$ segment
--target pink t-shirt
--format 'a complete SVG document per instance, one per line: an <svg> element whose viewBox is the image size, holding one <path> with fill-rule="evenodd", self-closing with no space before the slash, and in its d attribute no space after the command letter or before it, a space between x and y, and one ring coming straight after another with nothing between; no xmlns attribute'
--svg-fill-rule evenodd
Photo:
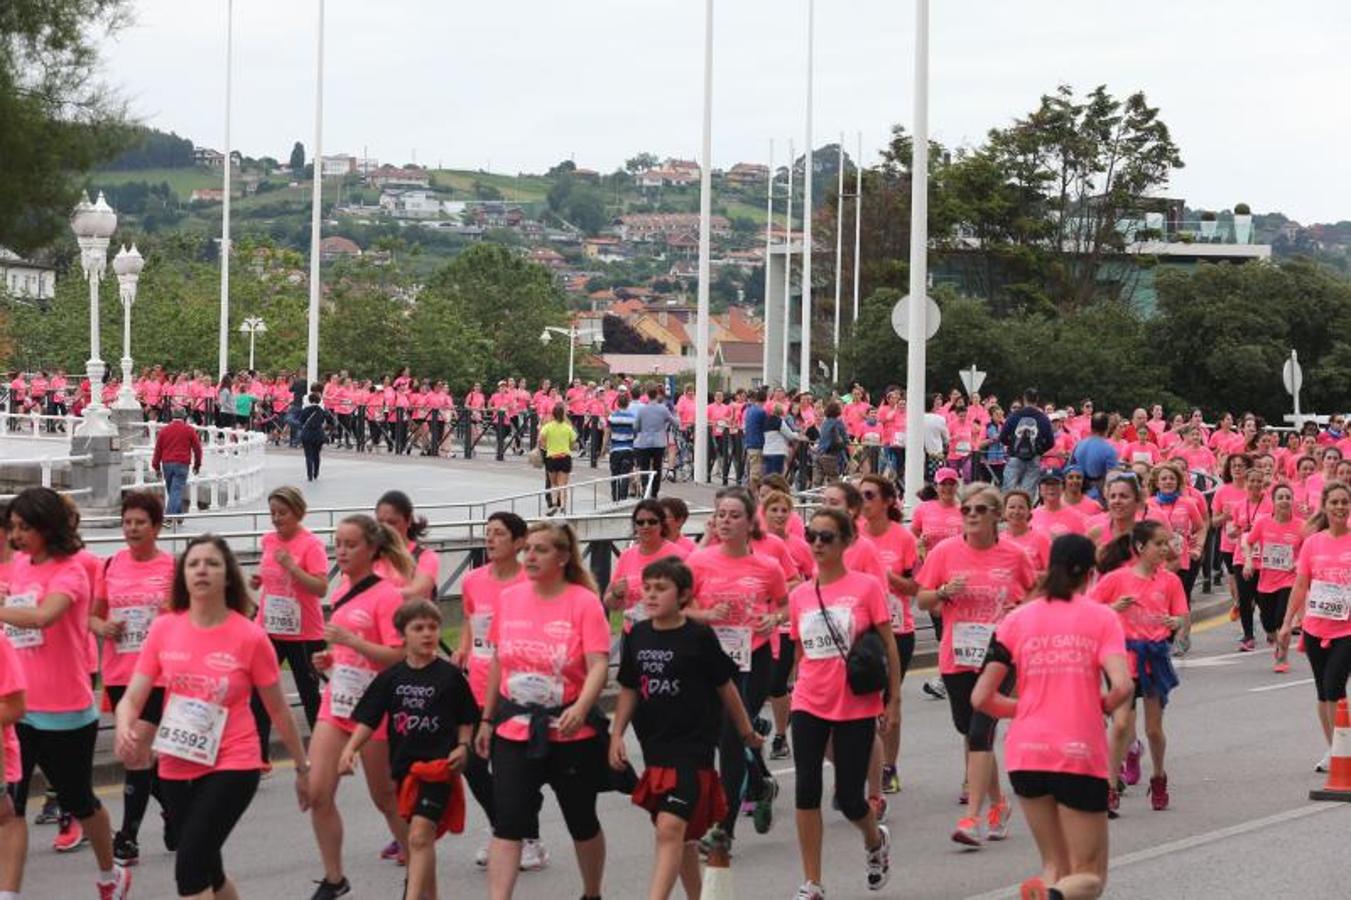
<svg viewBox="0 0 1351 900"><path fill-rule="evenodd" d="M124 549L117 552L100 571L94 593L107 602L106 619L125 621L123 636L120 640L105 639L102 654L103 684L117 686L128 685L135 671L136 661L154 619L168 608L174 574L175 558L169 553L159 552L149 560L139 561L132 557L130 550Z"/></svg>
<svg viewBox="0 0 1351 900"><path fill-rule="evenodd" d="M1181 496L1173 503L1165 507L1155 498L1150 498L1147 504L1147 518L1165 523L1172 532L1172 544L1174 552L1178 555L1179 568L1184 571L1189 570L1192 564L1191 553L1196 546L1202 529L1205 523L1205 517L1197 503L1190 496Z"/></svg>
<svg viewBox="0 0 1351 900"><path fill-rule="evenodd" d="M403 639L393 623L394 614L405 601L397 585L381 577L375 584L336 608L330 619L331 624L347 629L367 641L389 647L402 647ZM349 715L336 715L332 709L335 684L340 694L342 704L355 706L370 679L382 669L380 665L352 648L330 643L332 663L322 697L318 719L331 723L348 733L355 730L355 724ZM352 585L345 574L340 580L332 595L334 602L346 596ZM387 723L383 722L374 737L384 740Z"/></svg>
<svg viewBox="0 0 1351 900"><path fill-rule="evenodd" d="M1052 540L1065 534L1084 534L1086 530L1086 519L1079 510L1063 505L1058 509L1052 510L1045 506L1037 506L1032 513L1032 528L1042 531Z"/></svg>
<svg viewBox="0 0 1351 900"><path fill-rule="evenodd" d="M500 695L521 705L568 706L577 701L587 676L587 654L608 654L610 646L609 625L601 602L595 593L579 585L569 584L559 596L542 599L529 581L501 591L489 634L500 668ZM505 740L526 741L529 731L529 716L518 716L498 724L496 735ZM596 731L585 724L566 738L552 725L548 739L558 742L574 741L592 737Z"/></svg>
<svg viewBox="0 0 1351 900"><path fill-rule="evenodd" d="M1010 654L1016 673L1017 710L1009 727L1005 743L1005 763L1009 771L1040 771L1070 773L1106 779L1108 772L1107 742L1101 703L1102 670L1107 659L1125 654L1123 629L1110 609L1087 602L1037 599L1010 613L998 627L997 640Z"/></svg>
<svg viewBox="0 0 1351 900"><path fill-rule="evenodd" d="M415 542L410 541L408 547L409 553L415 558L415 573L425 573L431 578L433 585L432 591L426 599L432 600L439 585L439 558L436 552L430 548L423 548L419 553L419 545ZM406 583L400 574L391 567L382 559L377 559L372 568L374 573L402 588Z"/></svg>
<svg viewBox="0 0 1351 900"><path fill-rule="evenodd" d="M19 553L13 558L6 606L41 606L49 595L62 594L71 598L67 611L45 629L4 628L6 635L15 648L30 686L26 699L29 712L75 712L89 709L94 701L88 665L88 619L91 606L92 588L84 567L76 557L52 558L41 564L34 564L27 554Z"/></svg>
<svg viewBox="0 0 1351 900"><path fill-rule="evenodd" d="M787 587L782 568L776 560L754 552L741 557L728 556L719 546L699 550L687 557L686 562L693 572L695 602L700 609L710 609L726 602L729 608L726 618L708 622L715 629L750 629L750 648L753 653L770 640L767 636L754 633L759 617L778 611L778 603L787 597ZM720 633L724 648L728 647L728 636Z"/></svg>
<svg viewBox="0 0 1351 900"><path fill-rule="evenodd" d="M756 554L767 556L777 562L784 574L786 580L796 577L798 573L798 567L785 541L772 533L765 533L762 537L751 542L752 551Z"/></svg>
<svg viewBox="0 0 1351 900"><path fill-rule="evenodd" d="M1011 530L1001 531L1002 537L1023 548L1036 571L1041 572L1047 569L1049 560L1050 540L1046 533L1038 529L1029 527L1022 535L1016 535Z"/></svg>
<svg viewBox="0 0 1351 900"><path fill-rule="evenodd" d="M883 534L877 535L864 532L873 544L886 572L898 575L912 574L917 566L917 541L913 534L898 523L892 522ZM914 633L913 613L909 597L897 595L888 581L884 585L888 603L892 628L896 634Z"/></svg>
<svg viewBox="0 0 1351 900"><path fill-rule="evenodd" d="M962 534L962 518L959 505L945 506L939 500L922 501L914 510L911 526L912 532L919 538L919 542L926 552L933 550L942 540Z"/></svg>
<svg viewBox="0 0 1351 900"><path fill-rule="evenodd" d="M668 557L683 559L689 554L673 542L665 541L650 555L642 553L642 547L635 543L620 554L613 571L613 581L625 578L624 619L624 628L626 632L631 629L633 623L648 618L645 606L641 601L643 595L642 572L647 565L660 559Z"/></svg>
<svg viewBox="0 0 1351 900"><path fill-rule="evenodd" d="M328 571L327 553L322 540L302 527L290 540L284 540L274 531L264 535L261 542L262 554L258 572L262 581L256 620L275 641L322 641L324 622L320 595L310 592L276 562L276 555L283 550L290 553L297 565L307 574L326 579Z"/></svg>
<svg viewBox="0 0 1351 900"><path fill-rule="evenodd" d="M882 712L882 692L857 695L848 687L844 657L858 636L891 618L883 592L875 578L855 572L847 572L842 578L828 585L820 585L820 602L815 581L803 583L795 588L789 598L790 635L802 648L790 708L827 720L839 722L870 718ZM821 609L823 603L836 631L849 645L837 648Z"/></svg>
<svg viewBox="0 0 1351 900"><path fill-rule="evenodd" d="M1245 490L1225 499L1222 508L1230 517L1223 527L1220 547L1222 552L1237 552L1239 535L1249 530L1260 515L1269 515L1274 511L1270 495L1264 492L1258 500L1254 501L1249 498Z"/></svg>
<svg viewBox="0 0 1351 900"><path fill-rule="evenodd" d="M885 596L888 588L888 584L885 566L872 539L868 536L860 533L844 551L843 560L845 567L852 572L857 572L871 576L877 581Z"/></svg>
<svg viewBox="0 0 1351 900"><path fill-rule="evenodd" d="M802 579L807 579L815 576L816 564L811 548L802 537L790 535L782 539L795 566L795 577Z"/></svg>
<svg viewBox="0 0 1351 900"><path fill-rule="evenodd" d="M26 691L27 685L23 667L15 650L4 635L0 632L0 697ZM12 784L21 780L22 771L19 742L14 724L8 724L3 727L4 770L3 775L6 782Z"/></svg>
<svg viewBox="0 0 1351 900"><path fill-rule="evenodd" d="M523 568L518 568L516 575L507 581L502 581L494 577L491 564L472 569L461 582L463 614L471 635L470 655L465 662L470 687L478 704L482 707L486 695L488 672L494 649L489 636L501 593L508 588L524 583L527 579Z"/></svg>
<svg viewBox="0 0 1351 900"><path fill-rule="evenodd" d="M1034 585L1036 576L1031 562L1022 548L1002 538L992 547L981 550L973 548L959 535L942 542L926 556L918 576L919 586L932 591L960 576L966 580L962 588L940 606L944 624L939 653L939 668L942 675L979 669L995 625L1009 609L1021 602Z"/></svg>
<svg viewBox="0 0 1351 900"><path fill-rule="evenodd" d="M1297 562L1304 539L1304 523L1295 517L1284 523L1278 522L1273 515L1260 515L1246 535L1255 567L1260 571L1257 588L1260 593L1269 593L1293 587Z"/></svg>
<svg viewBox="0 0 1351 900"><path fill-rule="evenodd" d="M1304 633L1325 641L1351 635L1351 617L1342 617L1342 613L1351 608L1351 600L1346 599L1351 592L1351 533L1336 538L1324 530L1306 538L1300 550L1297 568L1298 574L1308 579L1310 584L1303 624Z"/></svg>
<svg viewBox="0 0 1351 900"><path fill-rule="evenodd" d="M279 680L279 668L273 648L261 628L241 614L231 612L222 624L206 629L192 623L189 612L163 614L154 621L134 671L166 686L166 704L176 695L222 705L228 710L214 766L208 766L166 754L159 755L159 775L168 780L190 780L215 771L261 769L260 740L249 704L253 689L271 686Z"/></svg>
<svg viewBox="0 0 1351 900"><path fill-rule="evenodd" d="M1176 574L1161 567L1151 576L1141 576L1132 565L1126 565L1102 577L1092 589L1092 597L1100 603L1109 604L1127 596L1134 597L1134 603L1118 613L1127 639L1145 641L1160 641L1169 639L1170 629L1164 620L1168 616L1186 616L1188 611L1185 593L1181 581ZM1135 662L1132 658L1131 665L1132 674L1136 672Z"/></svg>

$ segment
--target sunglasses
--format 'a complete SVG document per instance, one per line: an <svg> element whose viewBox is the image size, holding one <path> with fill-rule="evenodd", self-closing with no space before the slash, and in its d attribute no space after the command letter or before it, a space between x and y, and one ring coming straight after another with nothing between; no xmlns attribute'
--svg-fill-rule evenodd
<svg viewBox="0 0 1351 900"><path fill-rule="evenodd" d="M972 504L970 505L963 505L959 508L960 512L963 516L972 514L979 515L985 515L994 510L993 506L986 504Z"/></svg>
<svg viewBox="0 0 1351 900"><path fill-rule="evenodd" d="M819 531L808 528L804 530L804 537L806 542L814 544L819 542L824 545L828 545L834 542L838 536L836 532L827 530L825 531Z"/></svg>
<svg viewBox="0 0 1351 900"><path fill-rule="evenodd" d="M641 518L633 520L636 527L654 527L662 524L660 520L652 518Z"/></svg>

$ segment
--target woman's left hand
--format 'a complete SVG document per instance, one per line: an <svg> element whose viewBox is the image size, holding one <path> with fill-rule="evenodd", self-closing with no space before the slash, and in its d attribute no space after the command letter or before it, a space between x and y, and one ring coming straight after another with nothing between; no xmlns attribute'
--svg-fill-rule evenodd
<svg viewBox="0 0 1351 900"><path fill-rule="evenodd" d="M352 648L356 639L354 634L347 629L330 623L324 626L324 639L329 643Z"/></svg>

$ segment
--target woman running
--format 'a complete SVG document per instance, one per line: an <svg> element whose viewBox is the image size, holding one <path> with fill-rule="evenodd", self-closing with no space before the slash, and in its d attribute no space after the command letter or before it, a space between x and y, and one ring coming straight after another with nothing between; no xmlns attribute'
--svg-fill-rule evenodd
<svg viewBox="0 0 1351 900"><path fill-rule="evenodd" d="M1309 522L1310 534L1300 547L1296 571L1284 622L1278 635L1278 645L1288 646L1294 627L1301 627L1303 646L1313 673L1319 720L1329 749L1333 738L1336 706L1346 695L1346 684L1351 675L1351 576L1343 559L1351 550L1351 530L1348 526L1348 516L1351 512L1351 487L1336 481L1323 485L1319 513ZM1316 771L1327 771L1330 761L1330 748L1316 767Z"/></svg>
<svg viewBox="0 0 1351 900"><path fill-rule="evenodd" d="M1090 540L1077 534L1056 538L1037 597L1008 615L1000 625L972 699L977 709L988 716L1012 719L1005 742L1005 758L1011 784L1041 853L1042 873L1022 883L1021 896L1027 900L1091 900L1101 895L1107 878L1109 763L1101 716L1112 713L1129 697L1133 687L1127 666L1123 630L1116 616L1102 606L1078 601L1093 571L1096 550ZM999 688L1011 672L1016 673L1016 698L1005 696ZM1074 647L1074 652L1057 652L1053 647ZM1105 675L1109 689L1101 690Z"/></svg>
<svg viewBox="0 0 1351 900"><path fill-rule="evenodd" d="M375 518L381 525L391 527L402 539L415 565L411 575L399 571L389 565L384 558L377 559L374 570L377 575L394 583L406 599L422 598L434 601L438 592L439 560L437 553L420 543L428 528L427 518L415 515L414 506L407 494L399 490L389 490L380 497L375 508Z"/></svg>
<svg viewBox="0 0 1351 900"><path fill-rule="evenodd" d="M1038 490L1040 502L1032 512L1032 527L1041 531L1052 539L1068 533L1083 534L1086 529L1086 519L1081 512L1064 503L1065 474L1059 469L1046 469L1041 473Z"/></svg>
<svg viewBox="0 0 1351 900"><path fill-rule="evenodd" d="M1050 540L1046 533L1032 527L1032 500L1030 494L1020 489L1005 492L1003 511L1004 537L1025 550L1037 573L1044 573L1047 569L1049 561Z"/></svg>
<svg viewBox="0 0 1351 900"><path fill-rule="evenodd" d="M1244 576L1249 577L1257 570L1257 600L1262 626L1275 656L1273 671L1282 674L1289 671L1288 646L1276 641L1277 633L1285 620L1290 593L1295 581L1295 567L1305 535L1305 523L1294 516L1294 491L1290 485L1280 483L1271 490L1272 514L1260 516L1240 541L1240 557L1243 561Z"/></svg>
<svg viewBox="0 0 1351 900"><path fill-rule="evenodd" d="M572 452L578 442L578 433L575 423L580 417L574 416L574 423L567 422L565 404L556 403L551 414L551 420L540 428L538 438L538 447L544 458L543 462L548 486L548 515L565 510L567 503L567 487L572 467Z"/></svg>
<svg viewBox="0 0 1351 900"><path fill-rule="evenodd" d="M963 520L957 500L959 477L956 470L943 466L935 472L934 481L936 496L932 499L922 501L915 507L910 524L911 531L918 540L918 557L921 563L929 552L943 540L961 534L963 529ZM946 697L946 690L942 678L934 677L923 683L922 691L929 696L940 700ZM935 606L928 611L936 639L942 641L943 627L941 606Z"/></svg>
<svg viewBox="0 0 1351 900"><path fill-rule="evenodd" d="M787 584L782 567L775 561L752 550L751 541L762 536L756 518L757 507L749 491L743 488L725 488L715 495L714 526L719 543L692 553L686 561L695 577L695 602L686 613L693 619L709 624L739 669L738 688L748 714L754 719L766 701L774 670L774 650L778 640L777 629L786 619ZM748 771L748 754L740 735L725 722L719 749L720 776L731 809L719 828L705 837L707 842L723 841L730 850L743 793L755 803L754 822L757 833L766 834L773 825L773 802L779 789L756 749Z"/></svg>
<svg viewBox="0 0 1351 900"><path fill-rule="evenodd" d="M884 724L898 715L900 664L892 634L891 617L882 586L872 577L846 568L844 552L855 536L854 519L842 509L822 508L813 515L806 533L818 567L816 578L795 588L789 599L792 638L801 646L801 662L792 700L796 782L796 823L805 882L797 890L796 900L822 900L822 773L829 743L835 767L835 799L843 815L861 832L865 851L866 885L873 892L885 886L889 877L890 838L887 826L879 824L873 807L863 796L879 718ZM882 690L856 694L847 677L845 661L854 645L869 631L877 635L886 654L888 699L884 704Z"/></svg>
<svg viewBox="0 0 1351 900"><path fill-rule="evenodd" d="M296 762L296 796L302 813L309 805L309 769L304 746L281 690L277 660L264 631L250 620L252 602L236 560L224 540L208 535L192 540L176 564L169 614L158 616L150 627L132 679L116 709L116 753L129 767L146 765L153 749L157 754L161 789L178 840L174 871L178 895L205 900L240 896L225 872L221 849L250 803L260 782L259 740L248 707L253 692L260 694L287 751ZM164 684L164 716L152 742L138 724L157 684Z"/></svg>
<svg viewBox="0 0 1351 900"><path fill-rule="evenodd" d="M159 614L169 609L174 575L174 557L156 545L164 519L163 503L157 495L146 492L130 492L124 495L121 507L122 532L126 545L100 566L90 618L90 630L102 640L102 681L110 706L115 708L126 692L151 625ZM129 868L139 861L138 833L152 793L163 804L153 762L140 768L127 765L124 778L122 826L112 839L116 864ZM142 741L151 739L162 717L164 686L154 685L135 725ZM166 821L166 836L172 850L172 833Z"/></svg>
<svg viewBox="0 0 1351 900"><path fill-rule="evenodd" d="M1180 578L1166 567L1173 554L1171 535L1165 526L1153 519L1137 523L1129 536L1115 539L1102 553L1098 569L1106 574L1093 589L1092 598L1113 608L1122 619L1131 674L1135 681L1134 697L1144 700L1146 738L1149 746L1152 769L1149 790L1152 808L1159 812L1169 805L1168 780L1165 765L1166 738L1163 725L1163 712L1170 693L1179 683L1171 662L1170 636L1181 629L1187 618L1186 598ZM1136 714L1133 700L1113 714L1110 773L1120 773L1125 762L1124 783L1133 784L1139 778L1137 757L1133 769L1126 753L1136 741ZM1109 817L1116 818L1123 786L1118 782L1109 794Z"/></svg>
<svg viewBox="0 0 1351 900"><path fill-rule="evenodd" d="M301 525L308 507L299 489L288 486L275 488L267 498L274 531L262 537L260 569L251 579L251 586L262 594L256 621L269 636L279 663L285 661L289 665L311 733L318 715L320 703L320 679L312 664L312 655L324 650L324 617L320 603L328 584L328 560L324 542ZM259 697L251 705L260 735L264 764L268 764L270 745L270 718Z"/></svg>
<svg viewBox="0 0 1351 900"><path fill-rule="evenodd" d="M311 821L325 873L311 900L334 900L351 892L342 861L343 821L336 804L340 754L357 725L351 715L365 690L378 673L403 659L402 636L394 626L393 615L406 599L394 582L376 573L376 560L408 579L414 565L399 534L364 514L343 518L334 535L336 563L342 576L334 590L331 617L323 632L329 648L313 654L314 667L328 678L308 752L313 769ZM397 844L395 856L405 858L407 824L398 814L385 728L378 729L360 753L370 798L384 818ZM388 849L380 855L388 859Z"/></svg>
<svg viewBox="0 0 1351 900"><path fill-rule="evenodd" d="M939 669L947 691L955 729L965 738L966 782L962 798L966 808L951 837L954 841L978 848L982 843L981 814L988 797L985 838L998 841L1007 837L1011 809L999 785L997 762L993 752L996 720L974 710L970 698L994 630L1003 615L1020 603L1035 583L1035 572L1025 552L1013 542L999 540L998 525L1002 512L1002 501L997 487L977 482L962 489L960 510L963 517L963 534L940 543L924 561L919 573L918 604L925 610L941 609L945 623L939 650Z"/></svg>
<svg viewBox="0 0 1351 900"><path fill-rule="evenodd" d="M604 779L608 744L605 719L594 707L606 681L610 639L609 628L590 573L583 567L575 535L567 524L542 522L533 524L527 533L524 566L529 581L502 591L488 636L495 649L489 670L482 721L474 743L479 756L490 756L494 780L495 821L488 866L489 896L494 900L511 898L521 862L522 841L537 831L542 787L551 786L574 844L585 900L599 899L605 860L605 840L596 811L596 797Z"/></svg>
<svg viewBox="0 0 1351 900"><path fill-rule="evenodd" d="M761 497L761 515L767 534L775 536L782 541L793 563L792 571L785 573L788 589L815 575L815 561L810 548L804 538L791 532L792 521L797 517L790 494L770 488L767 492L762 482ZM789 685L796 662L795 643L783 638L787 633L787 625L780 626L780 652L775 662L774 673L770 688L770 700L774 729L770 753L770 759L787 759L791 754L787 735L790 711L790 696Z"/></svg>
<svg viewBox="0 0 1351 900"><path fill-rule="evenodd" d="M1241 564L1239 541L1260 515L1270 515L1272 508L1271 496L1266 491L1264 476L1259 468L1253 467L1246 470L1243 477L1244 492L1239 498L1229 501L1225 509L1225 536L1229 538L1230 556L1239 562L1234 567L1234 578L1239 604L1239 615L1243 632L1238 649L1244 653L1255 649L1254 615L1258 590L1255 568L1260 568L1260 561L1245 572Z"/></svg>
<svg viewBox="0 0 1351 900"><path fill-rule="evenodd" d="M897 648L900 665L898 680L902 684L913 656L916 638L911 600L918 588L913 576L918 566L917 540L900 523L901 516L894 482L882 476L870 475L861 479L859 489L863 501L861 534L873 542L886 573L886 590L892 631ZM881 753L880 791L884 794L898 793L901 789L898 768L902 715L901 705L897 704L895 717L888 717L880 731Z"/></svg>
<svg viewBox="0 0 1351 900"><path fill-rule="evenodd" d="M22 664L27 684L26 712L16 727L20 743L22 768L18 782L11 790L15 815L23 818L33 767L40 766L48 782L54 787L61 810L78 821L93 847L98 869L98 889L102 900L122 900L130 890L130 870L114 865L110 817L92 790L92 767L99 717L87 666L87 636L93 586L76 555L83 547L63 498L50 488L36 487L23 490L9 505L10 539L18 551L11 564L9 594L0 610L0 621Z"/></svg>
<svg viewBox="0 0 1351 900"><path fill-rule="evenodd" d="M659 500L645 498L636 504L631 514L635 537L634 543L620 554L613 571L613 578L604 594L608 609L623 611L626 633L634 623L646 617L646 606L642 601L642 573L647 564L671 555L682 559L689 554L663 537L666 513Z"/></svg>
<svg viewBox="0 0 1351 900"><path fill-rule="evenodd" d="M1232 525L1230 510L1231 505L1243 498L1246 475L1251 463L1249 456L1239 453L1225 458L1219 470L1221 482L1212 497L1210 527L1219 534L1218 550L1220 563L1229 574L1226 580L1232 604L1230 616L1231 620L1239 619L1240 603L1234 558L1239 532Z"/></svg>

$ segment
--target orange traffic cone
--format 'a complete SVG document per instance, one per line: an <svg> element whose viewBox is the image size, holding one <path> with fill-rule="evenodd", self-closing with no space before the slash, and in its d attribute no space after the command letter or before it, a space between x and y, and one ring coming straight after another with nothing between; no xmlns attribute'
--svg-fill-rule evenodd
<svg viewBox="0 0 1351 900"><path fill-rule="evenodd" d="M706 865L703 876L702 895L703 900L735 900L736 894L732 871L730 865L729 842L723 838L712 841L706 860Z"/></svg>
<svg viewBox="0 0 1351 900"><path fill-rule="evenodd" d="M1322 800L1351 802L1351 714L1348 710L1348 701L1344 698L1337 703L1334 731L1330 754L1330 764L1328 777L1323 789L1310 792L1310 800Z"/></svg>

